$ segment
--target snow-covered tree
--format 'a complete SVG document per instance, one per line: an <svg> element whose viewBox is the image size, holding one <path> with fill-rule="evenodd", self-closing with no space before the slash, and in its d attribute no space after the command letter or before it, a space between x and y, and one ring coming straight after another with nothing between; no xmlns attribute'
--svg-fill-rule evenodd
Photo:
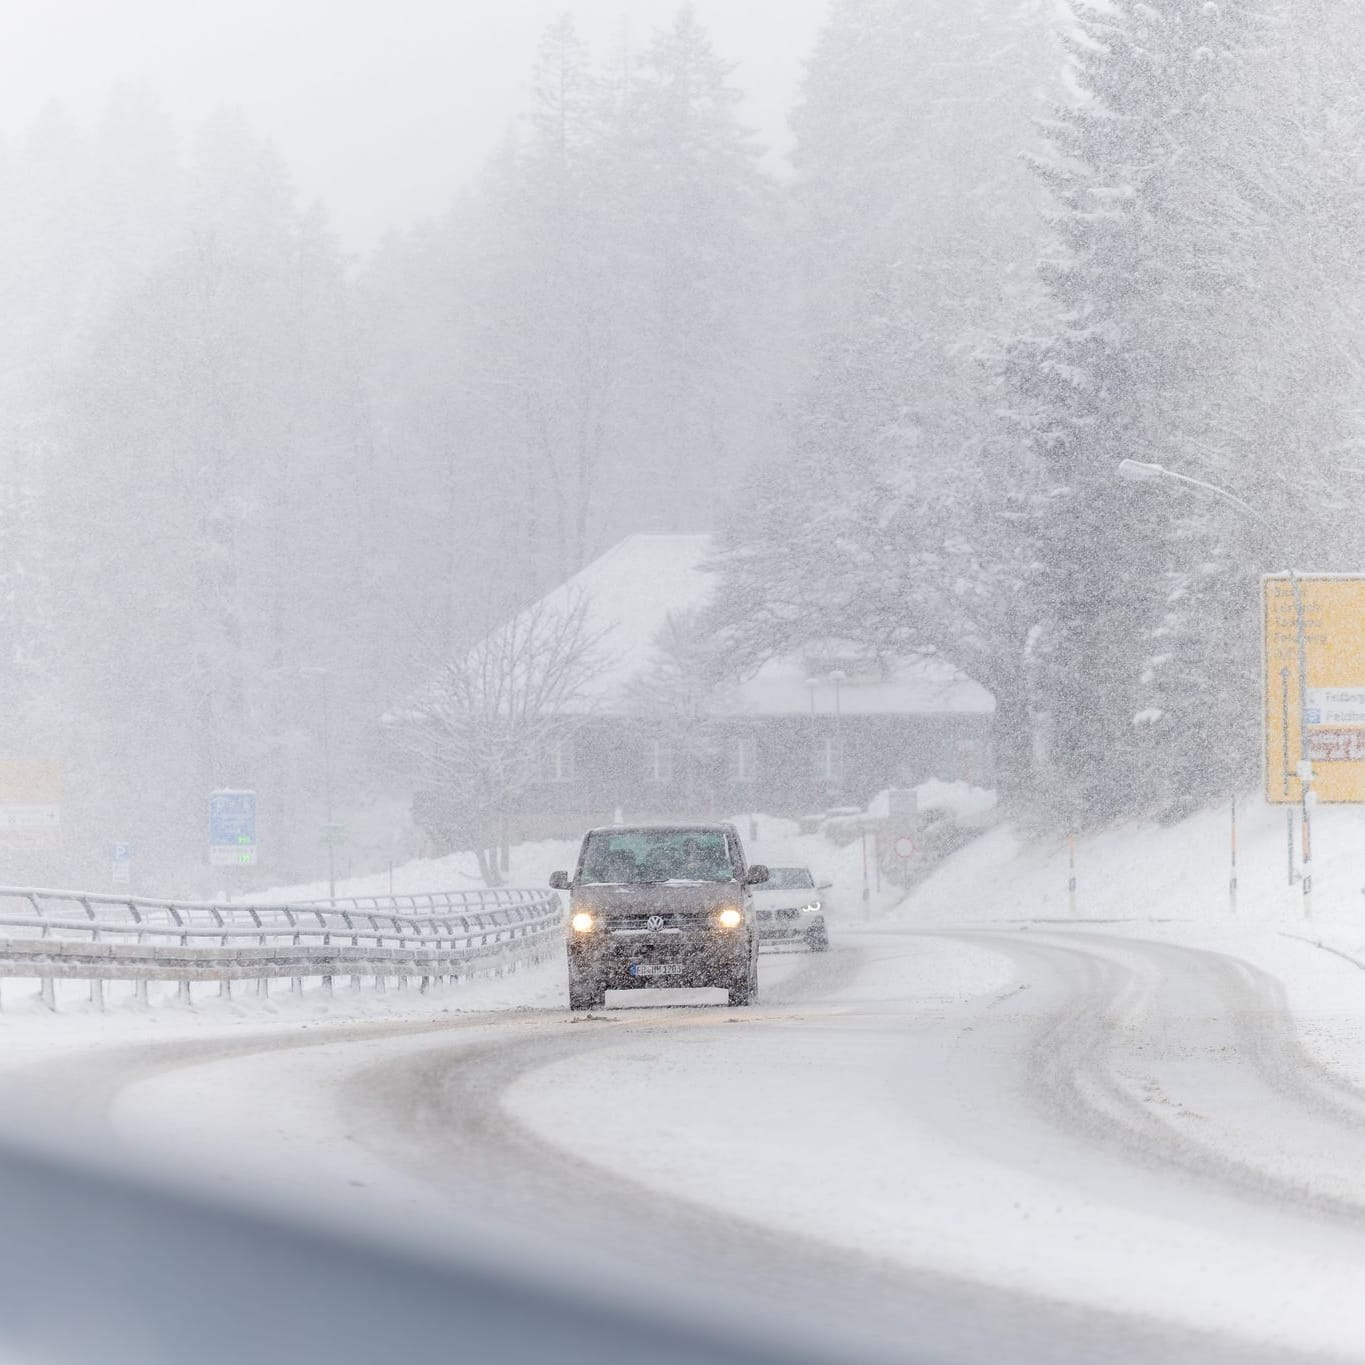
<svg viewBox="0 0 1365 1365"><path fill-rule="evenodd" d="M1042 232L1036 211L1040 198L1021 160L1037 87L1046 84L1048 17L1045 6L840 0L810 64L796 120L793 253L802 288L805 384L788 411L786 452L767 469L727 537L726 589L719 598L729 627L757 654L799 647L802 635L856 636L872 646L947 656L994 691L1000 708L1002 778L1013 790L1026 781L1031 752L1029 698L1022 656L1032 619L1023 601L1033 559L1019 526L1028 506L1026 469L999 431L995 375L982 359L991 335L1022 315L1036 293L1027 278Z"/></svg>
<svg viewBox="0 0 1365 1365"><path fill-rule="evenodd" d="M531 786L543 780L546 760L556 745L568 741L591 712L587 689L601 664L596 651L601 639L591 625L588 599L578 596L557 607L539 603L511 616L463 650L436 663L425 688L386 717L401 767L418 785L442 824L440 832L457 847L474 846L485 883L497 886L506 868L509 822Z"/></svg>
<svg viewBox="0 0 1365 1365"><path fill-rule="evenodd" d="M790 358L790 345L777 293L780 276L771 246L779 224L774 190L760 170L760 149L740 119L740 93L690 3L640 54L616 111L618 166L625 288L622 324L627 343L622 376L622 442L613 488L626 507L659 530L704 531L714 526L727 484L771 446L769 417L776 388Z"/></svg>
<svg viewBox="0 0 1365 1365"><path fill-rule="evenodd" d="M173 253L119 299L64 386L63 419L48 471L47 510L57 562L53 623L85 810L74 825L95 848L112 838L133 838L148 866L179 874L202 841L202 801L215 786L255 787L263 791L263 833L275 858L287 857L313 823L297 818L303 776L280 771L310 699L280 678L305 666L331 669L343 774L356 717L377 713L383 701L360 686L383 619L371 617L366 588L365 444L341 269L333 246L317 219L298 211L279 160L233 118L209 124L194 151L189 220ZM119 831L108 822L134 818L142 828Z"/></svg>
<svg viewBox="0 0 1365 1365"><path fill-rule="evenodd" d="M1032 662L1053 776L1046 786L1074 821L1095 821L1171 799L1188 772L1176 775L1170 759L1198 744L1206 778L1226 781L1237 746L1209 747L1208 715L1247 716L1245 689L1224 690L1216 663L1194 689L1188 662L1178 670L1182 688L1163 687L1164 671L1187 651L1176 642L1201 628L1215 639L1221 623L1246 617L1217 586L1245 568L1245 536L1190 537L1161 495L1117 483L1121 459L1168 461L1198 429L1200 409L1223 382L1207 368L1208 350L1242 281L1227 270L1235 240L1210 211L1240 150L1225 140L1252 49L1265 38L1255 5L1194 0L1117 0L1104 8L1078 3L1067 44L1078 97L1048 124L1051 152L1035 164L1055 199L1056 250L1042 265L1051 306L1013 348L1010 369L1020 399L1014 411L1038 468L1039 634ZM1205 609L1190 614L1183 604L1197 589Z"/></svg>

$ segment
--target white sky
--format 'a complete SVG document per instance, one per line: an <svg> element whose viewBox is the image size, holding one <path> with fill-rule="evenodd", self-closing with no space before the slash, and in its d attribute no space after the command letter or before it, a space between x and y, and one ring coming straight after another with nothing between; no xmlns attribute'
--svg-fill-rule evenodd
<svg viewBox="0 0 1365 1365"><path fill-rule="evenodd" d="M474 174L523 107L536 44L543 28L564 9L575 14L582 34L599 52L617 44L627 27L636 46L676 11L680 0L0 0L0 135L20 135L47 102L56 98L82 124L94 118L112 86L130 80L154 90L185 132L220 104L234 104L279 145L305 198L322 197L348 246L363 249L387 230L443 210L456 186ZM787 114L828 0L694 0L722 55L736 64L735 82L752 94L746 116L768 144L785 151Z"/></svg>

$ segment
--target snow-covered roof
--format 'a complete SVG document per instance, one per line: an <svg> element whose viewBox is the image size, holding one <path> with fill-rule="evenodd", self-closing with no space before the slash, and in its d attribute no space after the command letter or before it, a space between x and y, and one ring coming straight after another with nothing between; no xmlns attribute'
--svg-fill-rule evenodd
<svg viewBox="0 0 1365 1365"><path fill-rule="evenodd" d="M717 587L716 576L701 570L712 549L708 535L630 535L546 596L540 606L550 611L568 611L577 601L585 603L587 631L601 638L595 650L602 665L583 690L585 708L608 710L622 701L632 682L649 669L656 655L655 643L671 617L707 607ZM838 684L838 708L845 715L987 714L995 710L991 693L939 656L885 660L872 670L846 662L814 667L802 654L769 659L753 676L726 691L726 712L743 716L809 715L813 707L822 713L835 710L835 669L846 675Z"/></svg>
<svg viewBox="0 0 1365 1365"><path fill-rule="evenodd" d="M540 607L551 612L567 612L582 600L586 609L585 633L600 639L594 650L602 665L583 689L586 701L596 709L618 701L632 680L647 667L654 653L654 643L671 616L705 607L714 590L713 577L699 570L710 549L710 537L695 535L634 535L621 541L543 598Z"/></svg>
<svg viewBox="0 0 1365 1365"><path fill-rule="evenodd" d="M839 670L849 675L836 684L830 669L813 669L802 656L782 656L767 661L754 676L736 687L737 713L759 716L808 715L814 710L825 713L838 709L843 715L986 714L994 712L994 699L986 689L938 656L886 660L875 676L862 675L846 667Z"/></svg>

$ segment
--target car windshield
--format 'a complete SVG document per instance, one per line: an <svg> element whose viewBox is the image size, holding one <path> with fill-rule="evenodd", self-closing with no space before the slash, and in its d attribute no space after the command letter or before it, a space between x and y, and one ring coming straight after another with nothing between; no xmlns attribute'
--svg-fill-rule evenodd
<svg viewBox="0 0 1365 1365"><path fill-rule="evenodd" d="M774 890L785 890L811 888L815 885L812 876L808 869L801 867L770 867L768 879L763 889Z"/></svg>
<svg viewBox="0 0 1365 1365"><path fill-rule="evenodd" d="M698 881L719 882L732 880L734 875L724 832L719 830L659 829L643 830L599 831L589 836L583 858L581 881L596 884L630 884Z"/></svg>

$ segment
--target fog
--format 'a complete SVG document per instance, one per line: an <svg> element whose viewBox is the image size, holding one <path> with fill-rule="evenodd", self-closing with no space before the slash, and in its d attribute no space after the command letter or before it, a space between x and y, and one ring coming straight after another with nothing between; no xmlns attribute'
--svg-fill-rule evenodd
<svg viewBox="0 0 1365 1365"><path fill-rule="evenodd" d="M1365 7L1314 0L677 0L0 3L0 1198L0 1352L6 1360L274 1360L282 1350L371 1365L383 1333L397 1355L539 1361L1285 1362L1360 1359L1365 1335L1365 1024L1358 814L1365 801L1365 251Z"/></svg>
<svg viewBox="0 0 1365 1365"><path fill-rule="evenodd" d="M5 756L20 766L9 800L61 825L11 848L12 880L103 880L109 847L133 845L140 889L230 891L202 861L209 792L258 793L261 862L237 876L239 890L295 880L310 868L367 874L420 853L481 850L485 876L499 876L513 841L613 816L839 809L928 780L996 786L1044 827L1088 828L1129 812L1180 813L1245 781L1257 765L1254 578L1281 558L1249 521L1114 481L1121 458L1165 459L1263 502L1307 566L1352 562L1357 534L1335 514L1360 441L1341 383L1354 373L1355 201L1352 19L1133 9L1133 46L1090 53L1087 24L1048 0L843 0L836 8L592 3L555 17L548 6L323 5L188 7L19 6L3 53L0 392L4 396ZM928 695L932 679L980 689L990 714ZM1161 80L1141 65L1164 42Z"/></svg>
<svg viewBox="0 0 1365 1365"><path fill-rule="evenodd" d="M527 109L528 57L542 31L559 12L570 9L585 39L601 47L639 45L674 12L670 0L583 0L571 6L552 0L514 0L495 6L466 0L442 6L423 0L310 0L177 3L173 0L135 0L115 6L100 0L4 0L0 5L0 135L15 137L55 100L81 122L95 118L114 86L131 83L148 89L186 132L224 105L237 107L280 147L304 199L321 198L346 246L363 252L385 234L446 210L453 188L471 179ZM744 114L780 161L789 144L786 117L824 9L824 0L797 0L780 7L703 0L697 11L717 38L745 95Z"/></svg>

